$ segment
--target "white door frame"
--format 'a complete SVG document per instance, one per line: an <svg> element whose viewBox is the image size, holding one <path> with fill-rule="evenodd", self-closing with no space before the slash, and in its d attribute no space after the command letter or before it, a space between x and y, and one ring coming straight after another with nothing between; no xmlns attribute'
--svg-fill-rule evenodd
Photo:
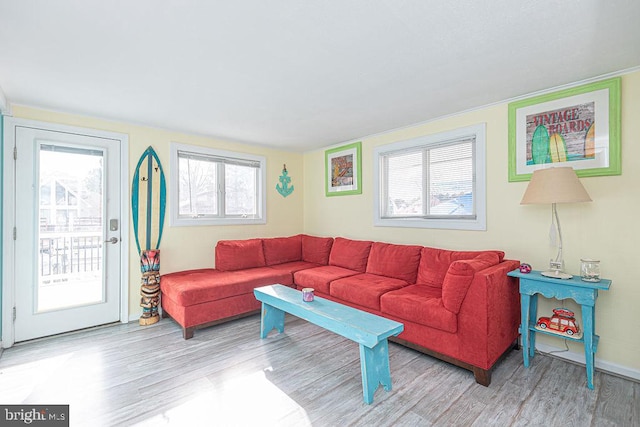
<svg viewBox="0 0 640 427"><path fill-rule="evenodd" d="M15 145L16 126L19 126L98 137L113 139L120 141L121 151L120 168L122 172L121 181L121 207L120 211L121 235L122 242L120 262L120 322L127 323L129 315L129 289L128 285L129 255L129 228L130 206L128 147L128 135L118 133L10 117L4 116L3 188L3 222L2 295L2 335L0 339L3 348L10 348L15 342L14 332L13 309L15 305L15 242L12 237L15 224L15 165L13 149Z"/></svg>

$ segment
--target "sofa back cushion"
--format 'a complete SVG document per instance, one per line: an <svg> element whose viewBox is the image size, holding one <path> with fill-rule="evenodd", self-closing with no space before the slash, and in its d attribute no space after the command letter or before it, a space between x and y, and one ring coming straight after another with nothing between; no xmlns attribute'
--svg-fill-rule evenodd
<svg viewBox="0 0 640 427"><path fill-rule="evenodd" d="M470 260L461 260L453 261L448 269L443 282L442 291L442 301L445 308L450 311L456 314L460 311L461 306L476 272L480 271L497 264L500 262L499 256L494 252L487 252L481 254Z"/></svg>
<svg viewBox="0 0 640 427"><path fill-rule="evenodd" d="M365 273L369 254L373 242L369 241L352 240L338 237L334 239L329 258L329 265L341 267L360 272Z"/></svg>
<svg viewBox="0 0 640 427"><path fill-rule="evenodd" d="M454 261L472 259L483 253L494 253L501 262L504 257L504 252L498 251L453 251L428 247L424 247L421 252L421 256L416 283L429 286L441 288L447 272L450 266Z"/></svg>
<svg viewBox="0 0 640 427"><path fill-rule="evenodd" d="M289 262L300 261L302 258L302 239L301 235L297 235L289 237L269 238L262 239L265 261L267 266L281 264Z"/></svg>
<svg viewBox="0 0 640 427"><path fill-rule="evenodd" d="M320 237L305 235L301 235L302 253L302 261L324 265L328 265L330 254L334 239L330 237Z"/></svg>
<svg viewBox="0 0 640 427"><path fill-rule="evenodd" d="M217 243L215 251L215 258L216 269L222 271L229 271L240 270L249 268L262 267L266 265L263 247L262 239L250 239L246 240L222 240Z"/></svg>
<svg viewBox="0 0 640 427"><path fill-rule="evenodd" d="M367 273L403 280L411 284L416 283L417 272L421 254L422 246L406 245L398 245L378 242L374 242L371 247L366 269Z"/></svg>

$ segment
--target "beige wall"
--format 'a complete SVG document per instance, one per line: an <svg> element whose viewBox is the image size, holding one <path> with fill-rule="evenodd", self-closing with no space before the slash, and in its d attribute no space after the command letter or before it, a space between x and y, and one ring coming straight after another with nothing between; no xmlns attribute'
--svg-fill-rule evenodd
<svg viewBox="0 0 640 427"><path fill-rule="evenodd" d="M15 105L12 112L14 117L103 130L127 134L129 138L129 170L126 179L130 186L134 170L141 154L150 145L154 147L164 168L167 180L172 178L170 167L170 143L173 142L218 148L233 151L264 155L267 159L267 225L231 226L171 227L167 218L165 223L161 245L161 274L181 270L214 266L214 248L217 241L223 239L282 236L296 234L303 232L303 191L302 154L281 151L223 141L212 138L190 135L171 131L42 110ZM138 316L141 311L139 304L140 274L139 261L131 219L129 218L130 233L129 238L129 306L130 318ZM292 194L284 199L275 189L285 163L295 189ZM168 193L167 215L169 211L171 200Z"/></svg>
<svg viewBox="0 0 640 427"><path fill-rule="evenodd" d="M504 250L509 258L529 262L537 269L545 269L554 250L549 244L550 206L518 204L528 183L508 183L508 105L499 105L420 125L361 139L363 156L363 194L354 196L325 197L323 178L324 150L307 153L304 158L305 190L304 229L306 233L403 243L411 243L453 249L475 249L492 248ZM580 257L601 259L602 276L614 280L610 291L600 293L596 308L596 331L601 338L597 359L632 369L640 374L640 298L637 243L640 238L640 222L637 218L640 211L640 140L640 72L622 76L622 176L583 178L582 182L592 198L592 203L559 205L558 209L563 230L564 256L567 272L579 273ZM374 147L385 144L475 124L487 123L487 231L463 231L378 227L373 226L372 164ZM549 346L563 347L561 340L542 336L538 341ZM541 302L540 315L550 314L553 307L561 304L555 302ZM571 352L582 352L582 345L570 345ZM565 305L580 311L571 300Z"/></svg>

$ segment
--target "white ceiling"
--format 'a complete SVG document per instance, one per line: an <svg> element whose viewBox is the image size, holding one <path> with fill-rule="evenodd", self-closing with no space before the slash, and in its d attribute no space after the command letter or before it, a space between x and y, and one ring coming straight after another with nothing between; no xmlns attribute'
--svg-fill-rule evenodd
<svg viewBox="0 0 640 427"><path fill-rule="evenodd" d="M298 151L306 151L421 122L546 89L640 66L640 0L539 0L535 1L479 0L235 0L213 1L180 0L0 0L0 85L9 102Z"/></svg>

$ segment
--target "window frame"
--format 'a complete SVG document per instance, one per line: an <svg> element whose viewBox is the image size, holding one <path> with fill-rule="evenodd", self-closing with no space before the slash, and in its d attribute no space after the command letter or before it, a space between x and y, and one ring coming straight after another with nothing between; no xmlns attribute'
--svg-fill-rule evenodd
<svg viewBox="0 0 640 427"><path fill-rule="evenodd" d="M373 211L374 215L373 222L375 226L444 229L486 231L486 123L478 124L439 133L417 137L411 139L375 147L373 151L374 203ZM384 182L382 162L386 155L397 151L436 147L458 140L462 141L470 138L475 138L472 161L475 172L475 187L474 192L475 218L465 218L457 217L445 218L441 217L435 218L414 217L394 218L386 218L382 216L383 208L381 204L383 200Z"/></svg>
<svg viewBox="0 0 640 427"><path fill-rule="evenodd" d="M170 147L170 166L171 170L170 189L170 226L177 226L234 225L267 224L266 211L266 157L252 154L236 152L186 144L171 142ZM179 216L179 151L191 153L196 156L200 155L206 157L210 156L231 159L240 159L246 161L256 162L260 164L257 173L256 203L258 211L256 218L242 218L237 216L227 217L222 214L216 217L191 217L187 218Z"/></svg>

